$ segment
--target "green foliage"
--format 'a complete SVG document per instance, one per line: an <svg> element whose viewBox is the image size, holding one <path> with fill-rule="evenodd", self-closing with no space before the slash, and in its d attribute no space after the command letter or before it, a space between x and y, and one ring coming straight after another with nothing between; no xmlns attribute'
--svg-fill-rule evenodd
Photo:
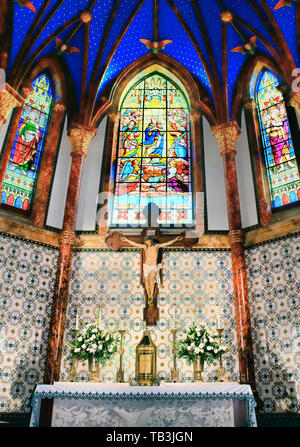
<svg viewBox="0 0 300 447"><path fill-rule="evenodd" d="M85 327L80 333L76 335L75 340L72 345L72 355L77 359L82 361L93 357L97 360L103 365L117 352L119 340L118 336L119 334L99 329L96 324L92 324Z"/></svg>
<svg viewBox="0 0 300 447"><path fill-rule="evenodd" d="M181 336L177 346L177 353L179 358L185 358L189 365L199 356L203 357L205 361L209 363L213 362L214 359L219 358L220 354L225 353L225 347L218 344L218 336L210 334L204 326L198 326L195 324L191 326L187 331L185 330Z"/></svg>

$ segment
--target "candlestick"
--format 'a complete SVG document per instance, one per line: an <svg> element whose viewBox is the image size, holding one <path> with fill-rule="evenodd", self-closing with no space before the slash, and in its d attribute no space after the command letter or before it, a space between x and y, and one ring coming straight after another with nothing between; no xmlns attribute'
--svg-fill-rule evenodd
<svg viewBox="0 0 300 447"><path fill-rule="evenodd" d="M76 358L73 356L72 355L72 360L71 369L68 376L67 380L71 382L76 382L77 380L77 366L78 362Z"/></svg>
<svg viewBox="0 0 300 447"><path fill-rule="evenodd" d="M220 306L216 305L216 312L217 324L217 328L220 328L220 320L219 311L219 307Z"/></svg>
<svg viewBox="0 0 300 447"><path fill-rule="evenodd" d="M177 368L177 364L176 361L177 357L176 342L176 334L177 330L176 329L172 329L171 332L173 336L173 347L172 351L173 355L173 368L171 368L171 382L175 382L173 383L179 382L179 372Z"/></svg>
<svg viewBox="0 0 300 447"><path fill-rule="evenodd" d="M176 312L177 314L176 309L176 304L174 307L174 312L173 325L173 329L176 329Z"/></svg>
<svg viewBox="0 0 300 447"><path fill-rule="evenodd" d="M124 352L123 345L123 341L124 335L126 331L122 329L118 331L120 332L121 337L119 354L120 354L119 364L119 368L117 371L116 378L116 382L119 383L124 383L124 379L123 360L123 356Z"/></svg>
<svg viewBox="0 0 300 447"><path fill-rule="evenodd" d="M219 382L226 382L227 380L225 376L225 368L223 367L222 360L222 354L220 351L219 358L219 364L218 375L217 377ZM219 341L219 346L221 346L221 342L222 334L224 330L223 328L217 328L218 335Z"/></svg>
<svg viewBox="0 0 300 447"><path fill-rule="evenodd" d="M98 329L101 330L103 329L102 320L102 312L100 307L99 311L98 320Z"/></svg>

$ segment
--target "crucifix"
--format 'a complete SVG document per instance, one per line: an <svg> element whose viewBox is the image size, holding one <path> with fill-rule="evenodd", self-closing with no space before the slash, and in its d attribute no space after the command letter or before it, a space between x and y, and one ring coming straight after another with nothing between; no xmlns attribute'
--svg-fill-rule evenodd
<svg viewBox="0 0 300 447"><path fill-rule="evenodd" d="M162 269L160 249L171 245L178 241L183 239L183 236L178 236L164 243L161 243L152 237L148 236L144 238L144 243L137 243L123 236L120 239L128 243L133 246L141 249L141 282L144 288L146 299L146 306L144 310L144 319L148 325L155 325L159 317L159 310L157 307L157 298L162 278Z"/></svg>
<svg viewBox="0 0 300 447"><path fill-rule="evenodd" d="M182 239L185 246L191 246L198 239L189 241L181 235L161 243L158 239L162 237L161 231L158 227L158 220L160 213L160 209L152 203L142 211L147 221L147 226L142 233L142 243L141 236L133 236L129 238L116 231L109 233L106 238L106 242L109 247L114 250L118 250L122 244L124 242L141 250L140 275L140 282L144 289L145 298L144 319L147 325L155 325L159 318L159 310L157 306L157 299L159 291L159 287L163 280L162 267L162 249L172 245Z"/></svg>

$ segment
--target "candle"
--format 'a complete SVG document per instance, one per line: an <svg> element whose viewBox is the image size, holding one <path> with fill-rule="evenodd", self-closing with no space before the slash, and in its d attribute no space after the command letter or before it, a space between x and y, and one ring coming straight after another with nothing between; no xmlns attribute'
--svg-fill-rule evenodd
<svg viewBox="0 0 300 447"><path fill-rule="evenodd" d="M77 313L76 316L76 322L75 329L78 330L79 328L79 317Z"/></svg>
<svg viewBox="0 0 300 447"><path fill-rule="evenodd" d="M176 304L174 307L174 312L173 325L173 329L176 329L176 312L177 314L176 309Z"/></svg>
<svg viewBox="0 0 300 447"><path fill-rule="evenodd" d="M216 309L217 324L217 328L220 328L220 318L219 311L219 307L217 304Z"/></svg>
<svg viewBox="0 0 300 447"><path fill-rule="evenodd" d="M219 307L217 304L216 309L217 325L218 330L223 328L222 323L222 307L220 310Z"/></svg>
<svg viewBox="0 0 300 447"><path fill-rule="evenodd" d="M122 317L121 320L121 330L125 330L124 317Z"/></svg>
<svg viewBox="0 0 300 447"><path fill-rule="evenodd" d="M101 307L99 311L98 322L98 329L101 330L102 328L102 314Z"/></svg>

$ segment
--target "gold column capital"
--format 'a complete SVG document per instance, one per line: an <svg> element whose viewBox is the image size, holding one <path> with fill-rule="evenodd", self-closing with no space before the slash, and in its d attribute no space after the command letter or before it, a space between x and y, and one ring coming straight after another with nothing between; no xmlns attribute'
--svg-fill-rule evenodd
<svg viewBox="0 0 300 447"><path fill-rule="evenodd" d="M8 84L4 84L0 92L0 119L4 123L5 123L8 116L12 109L16 107L21 106L24 102L24 98Z"/></svg>
<svg viewBox="0 0 300 447"><path fill-rule="evenodd" d="M63 231L60 233L59 240L59 245L62 246L67 244L68 245L72 246L74 245L76 241L76 237L74 232L70 231Z"/></svg>
<svg viewBox="0 0 300 447"><path fill-rule="evenodd" d="M292 93L290 99L289 104L293 107L300 113L300 92L296 92L298 93Z"/></svg>
<svg viewBox="0 0 300 447"><path fill-rule="evenodd" d="M96 132L96 129L87 128L83 127L74 127L69 130L68 134L71 144L71 155L78 154L83 154L85 157L87 153L88 144L89 145Z"/></svg>
<svg viewBox="0 0 300 447"><path fill-rule="evenodd" d="M238 139L241 132L239 128L236 123L229 122L220 125L212 126L211 129L212 133L217 139L220 146L221 151L220 152L223 157L224 153L232 151L232 152L236 153L236 144Z"/></svg>

